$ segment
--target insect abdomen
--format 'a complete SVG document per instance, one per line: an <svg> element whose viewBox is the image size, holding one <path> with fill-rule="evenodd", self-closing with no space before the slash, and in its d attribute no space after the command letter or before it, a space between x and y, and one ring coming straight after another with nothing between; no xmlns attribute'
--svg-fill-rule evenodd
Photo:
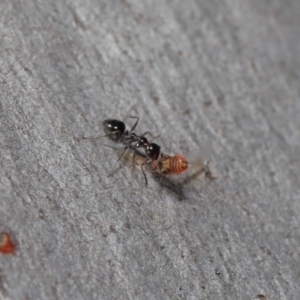
<svg viewBox="0 0 300 300"><path fill-rule="evenodd" d="M177 174L181 173L187 169L188 164L186 159L182 156L178 154L177 154L173 156L171 160L171 171L173 174Z"/></svg>

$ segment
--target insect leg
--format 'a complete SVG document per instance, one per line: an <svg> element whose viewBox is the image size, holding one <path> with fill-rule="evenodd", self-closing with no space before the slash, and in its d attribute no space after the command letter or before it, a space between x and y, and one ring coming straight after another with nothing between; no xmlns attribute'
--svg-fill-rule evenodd
<svg viewBox="0 0 300 300"><path fill-rule="evenodd" d="M136 150L134 149L132 161L132 173L134 169L134 164L136 152Z"/></svg>
<svg viewBox="0 0 300 300"><path fill-rule="evenodd" d="M132 132L135 128L137 125L139 121L139 117L137 116L133 116L129 118L133 118L137 119L133 126L129 132Z"/></svg>
<svg viewBox="0 0 300 300"><path fill-rule="evenodd" d="M112 132L103 136L89 137L82 136L80 137L81 136L76 136L73 134L69 132L64 129L62 130L69 135L74 139L80 140L85 139L93 139L91 140L99 139L104 137L108 137L109 136L117 133L120 132L119 130Z"/></svg>
<svg viewBox="0 0 300 300"><path fill-rule="evenodd" d="M109 177L113 174L115 167L119 161L120 161L128 147L129 146L125 146L124 150L123 151L116 162L115 163L113 167L111 172L106 176Z"/></svg>
<svg viewBox="0 0 300 300"><path fill-rule="evenodd" d="M105 137L107 137L111 135L113 135L120 132L119 130L117 131L115 131L110 133L103 136L89 137L83 137L85 136L81 137L79 138L81 139L89 139L93 140L98 139Z"/></svg>
<svg viewBox="0 0 300 300"><path fill-rule="evenodd" d="M145 161L145 162L141 164L141 169L143 173L145 181L146 188L148 186L148 182L147 179L143 166L147 163L151 162L151 160L149 160Z"/></svg>

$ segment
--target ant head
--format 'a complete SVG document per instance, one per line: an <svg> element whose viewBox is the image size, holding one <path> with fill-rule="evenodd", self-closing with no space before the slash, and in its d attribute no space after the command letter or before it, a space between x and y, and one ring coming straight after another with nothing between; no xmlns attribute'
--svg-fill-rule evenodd
<svg viewBox="0 0 300 300"><path fill-rule="evenodd" d="M124 133L125 131L125 124L121 121L112 119L108 119L103 121L103 125L105 133L107 134L110 139L116 142L119 141L119 140Z"/></svg>
<svg viewBox="0 0 300 300"><path fill-rule="evenodd" d="M148 145L146 149L146 154L149 158L154 159L154 160L158 158L160 153L160 146L155 143L152 143Z"/></svg>

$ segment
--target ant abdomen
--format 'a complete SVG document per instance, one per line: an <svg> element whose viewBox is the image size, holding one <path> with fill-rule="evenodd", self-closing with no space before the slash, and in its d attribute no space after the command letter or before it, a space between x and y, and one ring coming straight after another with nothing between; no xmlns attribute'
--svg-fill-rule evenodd
<svg viewBox="0 0 300 300"><path fill-rule="evenodd" d="M103 124L104 130L107 136L108 137L115 142L118 142L121 138L123 135L125 131L125 126L124 122L114 119L106 119L108 120L104 120L102 124Z"/></svg>

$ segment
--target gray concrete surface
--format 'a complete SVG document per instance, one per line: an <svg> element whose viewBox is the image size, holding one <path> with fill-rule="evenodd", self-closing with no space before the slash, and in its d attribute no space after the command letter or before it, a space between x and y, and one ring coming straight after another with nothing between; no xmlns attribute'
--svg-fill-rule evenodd
<svg viewBox="0 0 300 300"><path fill-rule="evenodd" d="M300 299L300 171L300 2L296 0L256 1L249 0L119 1L76 0L70 1L27 1L5 0L0 3L1 137L1 178L0 230L10 232L17 247L15 256L0 256L0 299L277 299ZM148 175L149 187L145 188L141 172L121 165L111 178L106 178L118 154L109 140L77 141L64 131L79 135L103 135L101 121L108 117L123 119L131 115L139 115L141 119L136 131L141 133L148 130L161 136L157 140L165 153L187 153L207 148L211 149L212 168L218 178L212 182L200 176L187 180L182 175L163 183Z"/></svg>

